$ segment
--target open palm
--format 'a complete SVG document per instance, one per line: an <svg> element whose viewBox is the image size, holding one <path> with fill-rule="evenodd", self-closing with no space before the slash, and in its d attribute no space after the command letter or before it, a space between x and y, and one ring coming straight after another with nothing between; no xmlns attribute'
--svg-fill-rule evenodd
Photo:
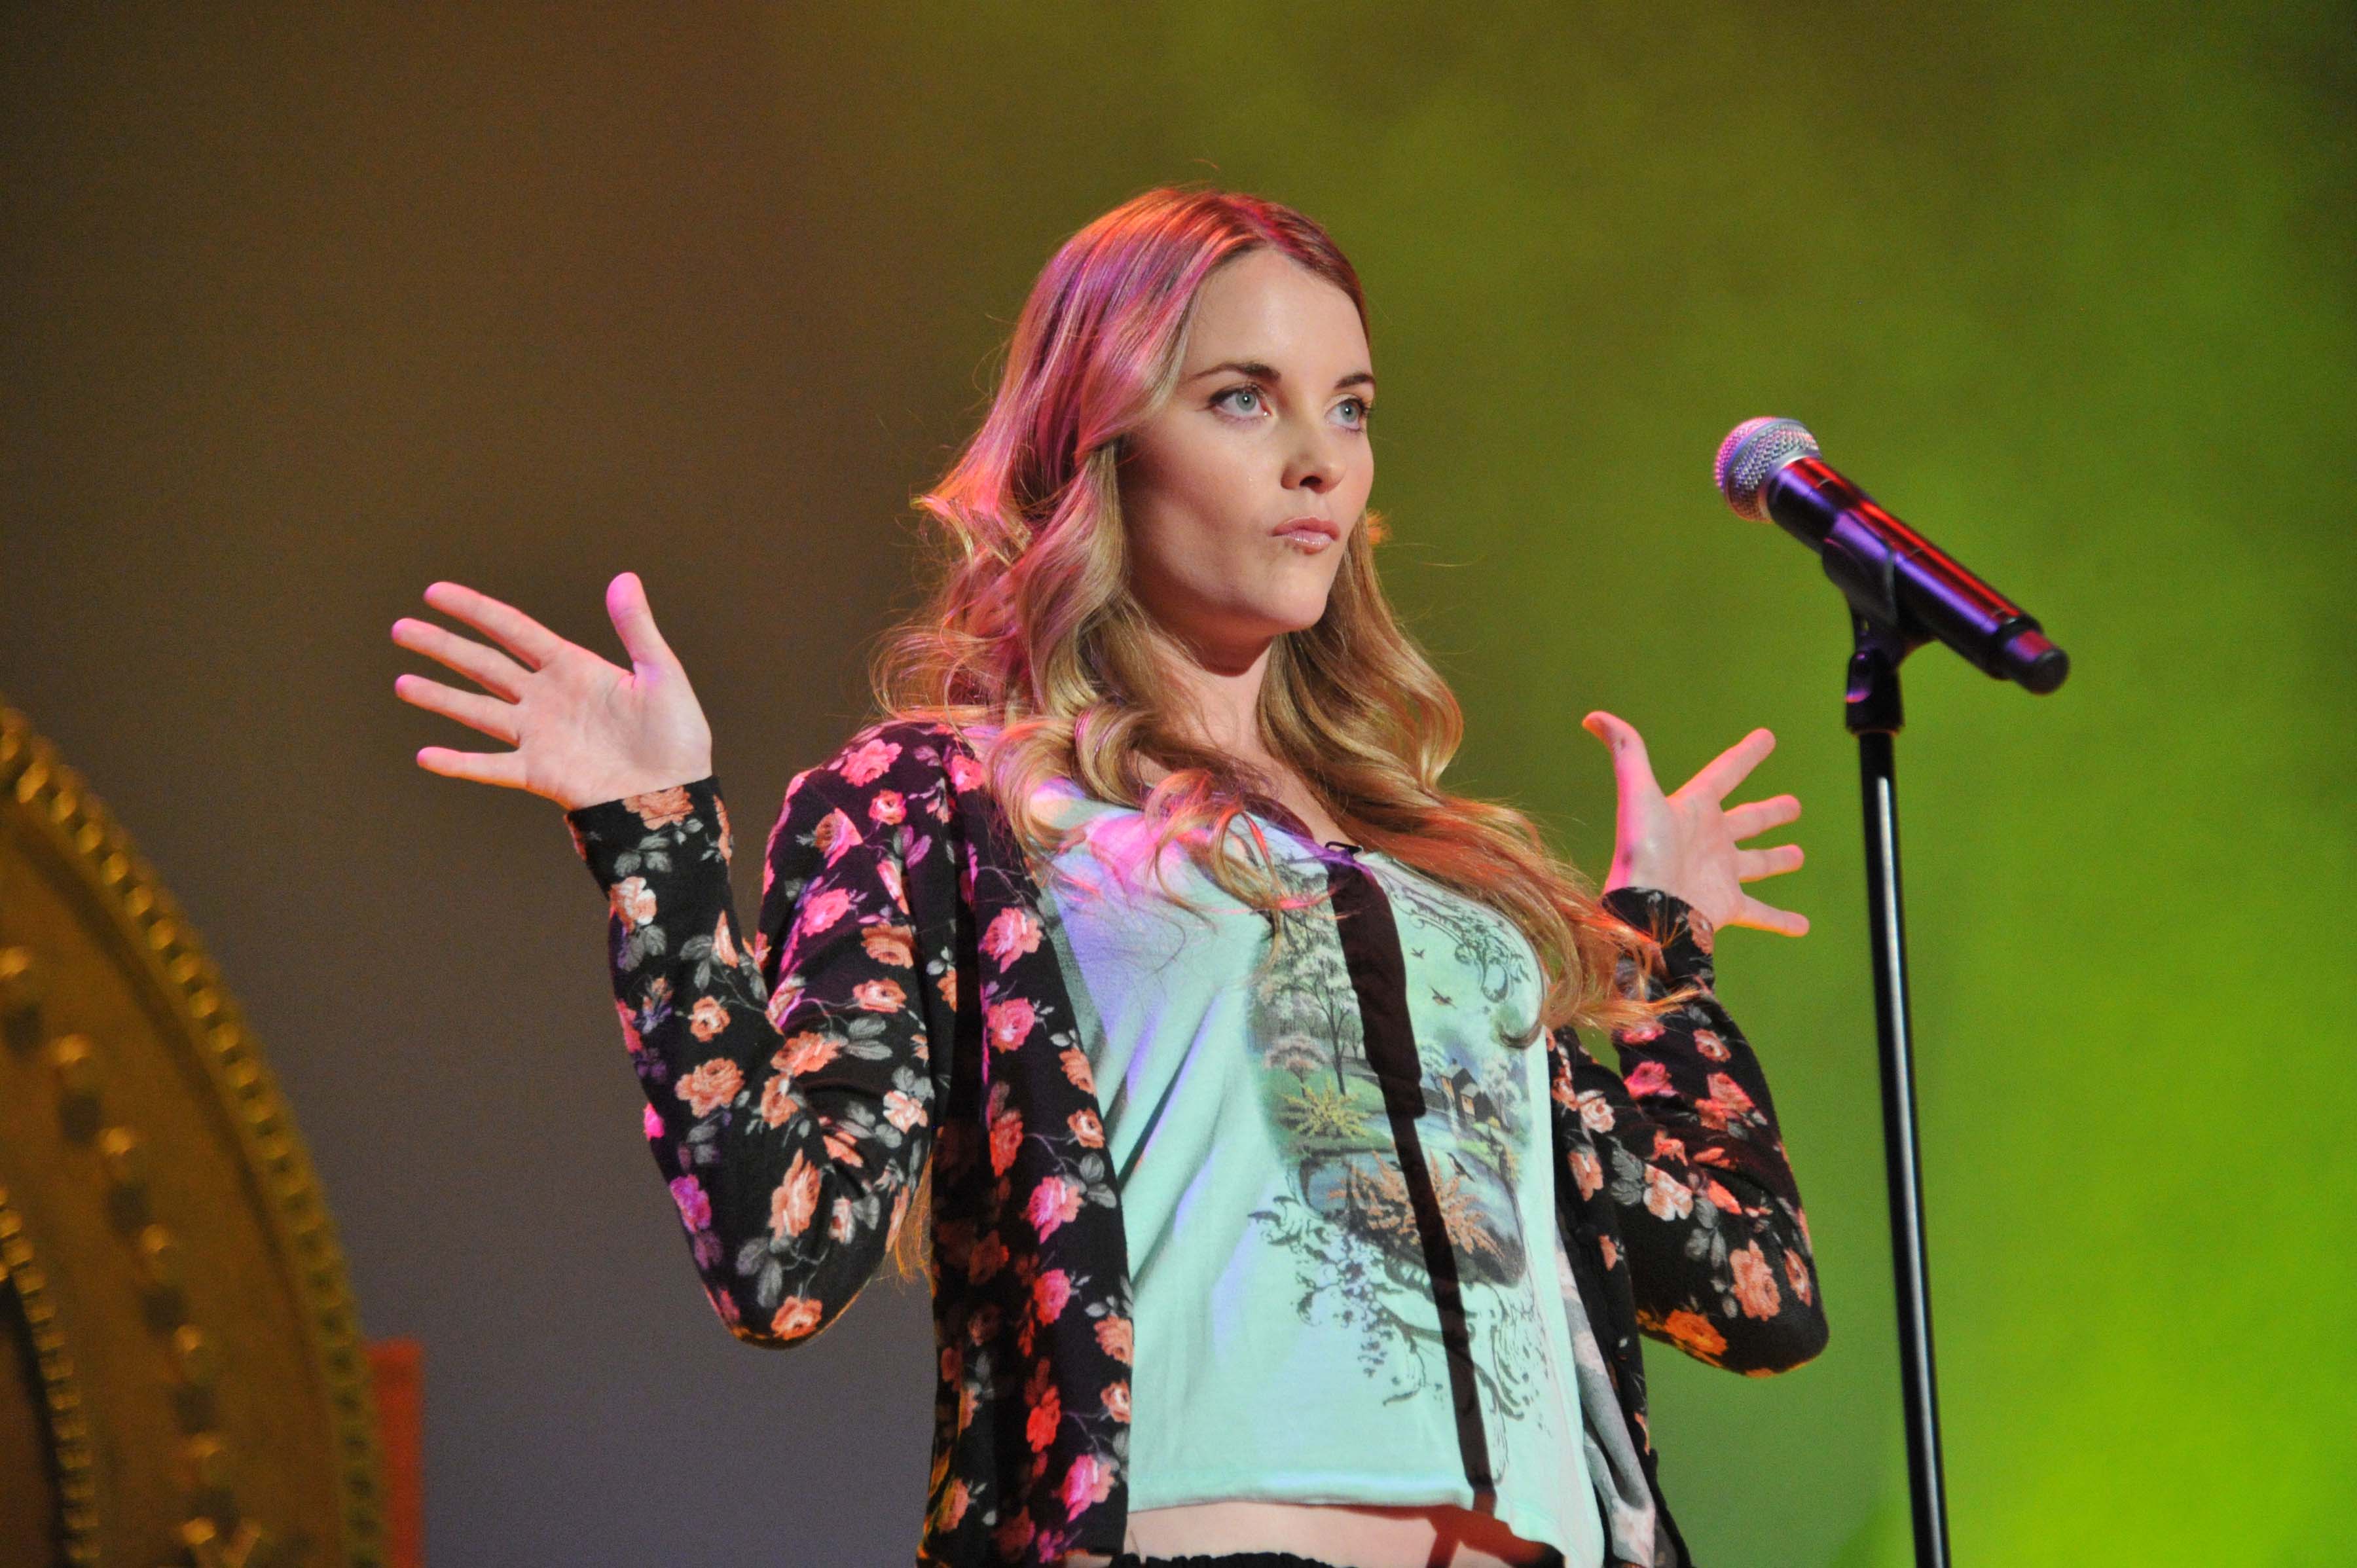
<svg viewBox="0 0 2357 1568"><path fill-rule="evenodd" d="M699 779L711 772L710 729L683 668L657 629L641 582L632 572L614 577L605 595L608 615L632 662L627 670L559 636L515 607L453 582L436 582L424 591L427 605L479 630L500 645L497 650L430 622L404 617L391 628L394 642L437 660L483 688L468 693L409 672L395 678L396 695L414 705L447 715L515 748L506 752L463 752L435 745L416 753L418 765L436 774L532 791L570 809Z"/></svg>
<svg viewBox="0 0 2357 1568"><path fill-rule="evenodd" d="M1740 884L1800 867L1804 854L1796 843L1750 851L1738 847L1739 841L1798 819L1802 804L1791 794L1725 809L1723 800L1775 746L1773 735L1757 728L1704 767L1674 794L1664 795L1655 779L1642 739L1625 721L1601 710L1588 714L1582 725L1611 748L1618 794L1615 854L1604 890L1627 886L1651 886L1676 895L1716 926L1742 925L1799 937L1809 929L1806 916L1770 906L1746 893Z"/></svg>

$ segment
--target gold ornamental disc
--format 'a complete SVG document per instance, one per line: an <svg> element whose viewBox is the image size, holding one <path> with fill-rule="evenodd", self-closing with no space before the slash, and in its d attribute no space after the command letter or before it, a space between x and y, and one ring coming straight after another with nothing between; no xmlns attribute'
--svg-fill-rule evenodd
<svg viewBox="0 0 2357 1568"><path fill-rule="evenodd" d="M0 1563L379 1568L384 1556L380 1462L366 1356L333 1223L291 1112L199 937L117 823L21 714L0 703Z"/></svg>

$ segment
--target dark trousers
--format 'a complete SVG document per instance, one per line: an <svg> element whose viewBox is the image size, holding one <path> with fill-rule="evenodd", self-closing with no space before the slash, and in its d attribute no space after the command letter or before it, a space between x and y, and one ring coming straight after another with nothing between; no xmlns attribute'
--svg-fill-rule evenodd
<svg viewBox="0 0 2357 1568"><path fill-rule="evenodd" d="M1333 1568L1323 1562L1283 1552L1254 1552L1175 1557L1143 1557L1127 1552L1114 1558L1109 1568Z"/></svg>
<svg viewBox="0 0 2357 1568"><path fill-rule="evenodd" d="M1250 1552L1234 1553L1192 1554L1176 1557L1145 1556L1126 1552L1112 1559L1108 1568L1335 1568L1324 1561L1283 1552ZM1565 1568L1562 1553L1549 1549L1543 1559L1549 1568Z"/></svg>

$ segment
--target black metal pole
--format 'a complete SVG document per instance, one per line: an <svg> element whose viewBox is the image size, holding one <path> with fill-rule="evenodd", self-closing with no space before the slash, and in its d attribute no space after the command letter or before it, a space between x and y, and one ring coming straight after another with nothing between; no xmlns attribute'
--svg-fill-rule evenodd
<svg viewBox="0 0 2357 1568"><path fill-rule="evenodd" d="M1917 1130L1895 786L1895 737L1904 723L1898 664L1920 639L1888 632L1852 607L1854 647L1846 697L1846 724L1858 738L1873 977L1875 990L1894 1273L1915 1554L1917 1568L1950 1568L1950 1557L1938 1416Z"/></svg>

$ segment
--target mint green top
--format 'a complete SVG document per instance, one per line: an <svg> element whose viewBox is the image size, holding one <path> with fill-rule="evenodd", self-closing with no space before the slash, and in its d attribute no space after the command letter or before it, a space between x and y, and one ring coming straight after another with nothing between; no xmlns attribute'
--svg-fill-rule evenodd
<svg viewBox="0 0 2357 1568"><path fill-rule="evenodd" d="M1223 1498L1472 1507L1430 1281L1379 1086L1364 1052L1359 1004L1329 904L1287 912L1283 949L1270 966L1271 926L1168 847L1160 863L1168 886L1201 911L1180 908L1155 883L1144 816L1055 782L1040 801L1058 823L1087 828L1044 886L1047 932L1065 970L1122 1198L1137 1338L1127 1462L1132 1510ZM1569 1568L1600 1565L1605 1540L1575 1363L1575 1335L1595 1354L1557 1236L1544 1038L1514 1047L1534 1019L1541 980L1534 950L1514 924L1372 849L1354 854L1388 898L1397 928L1426 1107L1417 1123L1462 1283L1501 1521L1521 1537L1557 1547ZM1247 854L1254 822L1290 885L1315 894L1327 886L1318 846L1261 816L1232 826Z"/></svg>

